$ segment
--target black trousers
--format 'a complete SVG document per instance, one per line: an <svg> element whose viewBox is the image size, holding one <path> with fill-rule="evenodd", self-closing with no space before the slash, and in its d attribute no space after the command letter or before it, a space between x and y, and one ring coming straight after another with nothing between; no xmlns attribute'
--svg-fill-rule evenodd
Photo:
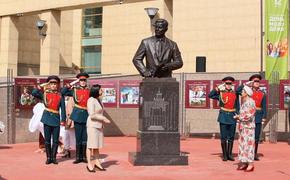
<svg viewBox="0 0 290 180"><path fill-rule="evenodd" d="M255 126L255 142L258 143L260 139L260 136L262 127L262 123L256 123Z"/></svg>
<svg viewBox="0 0 290 180"><path fill-rule="evenodd" d="M82 123L74 122L75 131L76 145L86 145L87 143L87 130L86 123Z"/></svg>
<svg viewBox="0 0 290 180"><path fill-rule="evenodd" d="M51 144L51 137L53 137L53 144L58 144L59 140L60 126L51 126L44 124L44 132L45 140L45 144Z"/></svg>
<svg viewBox="0 0 290 180"><path fill-rule="evenodd" d="M234 139L236 128L236 124L221 124L220 122L220 129L221 141L225 141L232 142L234 141Z"/></svg>

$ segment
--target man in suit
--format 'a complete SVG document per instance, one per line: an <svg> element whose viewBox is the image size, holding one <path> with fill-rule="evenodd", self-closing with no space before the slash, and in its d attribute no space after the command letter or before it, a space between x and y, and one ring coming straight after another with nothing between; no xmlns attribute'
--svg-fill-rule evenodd
<svg viewBox="0 0 290 180"><path fill-rule="evenodd" d="M139 72L143 77L156 77L160 78L165 77L172 77L172 71L180 68L184 65L181 56L181 54L176 43L167 38L165 34L168 29L168 22L164 19L157 19L154 26L155 28L155 36L150 37L142 40L142 41L133 59L133 63ZM146 66L143 62L144 56L146 59Z"/></svg>

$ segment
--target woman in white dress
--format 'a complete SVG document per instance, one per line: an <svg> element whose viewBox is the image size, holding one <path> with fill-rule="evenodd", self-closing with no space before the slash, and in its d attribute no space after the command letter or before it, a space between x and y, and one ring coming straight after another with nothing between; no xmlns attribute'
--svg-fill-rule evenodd
<svg viewBox="0 0 290 180"><path fill-rule="evenodd" d="M104 139L103 130L104 126L103 123L110 123L110 119L109 121L103 114L104 108L103 110L103 105L101 101L101 97L103 92L100 85L96 84L91 87L90 94L90 98L88 99L87 106L87 110L89 115L87 121L87 137L88 135L87 144L87 161L88 159L87 170L90 172L95 172L95 168L98 170L102 171L106 170L101 166L101 164L99 160L99 149L103 147L103 137Z"/></svg>

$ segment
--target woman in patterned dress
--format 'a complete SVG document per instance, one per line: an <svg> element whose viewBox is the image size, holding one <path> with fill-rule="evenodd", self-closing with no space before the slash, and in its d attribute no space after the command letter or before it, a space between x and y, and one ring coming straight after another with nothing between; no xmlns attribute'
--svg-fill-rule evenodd
<svg viewBox="0 0 290 180"><path fill-rule="evenodd" d="M248 86L244 86L241 96L242 96L242 102L240 110L240 114L235 116L239 123L238 130L239 128L239 139L238 141L239 145L238 158L240 161L240 163L237 170L244 170L247 172L252 171L254 170L254 166L253 162L254 160L255 138L255 110L256 112L255 102L251 97L253 93L252 89Z"/></svg>

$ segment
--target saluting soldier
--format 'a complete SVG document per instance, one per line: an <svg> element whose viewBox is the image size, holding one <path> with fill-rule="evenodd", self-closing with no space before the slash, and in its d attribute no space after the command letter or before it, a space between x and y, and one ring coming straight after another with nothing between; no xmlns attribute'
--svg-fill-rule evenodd
<svg viewBox="0 0 290 180"><path fill-rule="evenodd" d="M72 163L76 164L82 162L87 162L86 156L87 138L86 124L88 116L87 107L87 102L89 98L89 93L90 91L87 85L87 80L89 77L88 73L82 72L77 75L77 80L71 83L66 85L67 86L62 89L62 95L65 96L73 96L75 104L71 114L70 119L74 121L75 132L76 142L76 160ZM79 82L78 86L76 83Z"/></svg>
<svg viewBox="0 0 290 180"><path fill-rule="evenodd" d="M235 80L233 77L229 76L222 79L223 83L211 91L209 95L209 98L218 100L219 102L220 109L218 117L218 121L220 126L221 142L222 151L223 155L223 161L228 161L226 160L234 161L232 154L234 139L236 128L236 121L234 117L239 111L239 99L234 89L234 85L233 84Z"/></svg>
<svg viewBox="0 0 290 180"><path fill-rule="evenodd" d="M245 85L252 87L253 93L252 98L255 102L256 106L255 121L255 153L254 160L258 161L259 160L258 153L258 148L260 137L262 126L262 124L266 121L267 111L266 103L267 99L266 95L260 88L260 81L262 80L262 76L259 74L253 74L249 79L249 81L242 85L237 89L237 93L240 94L241 94L242 90Z"/></svg>
<svg viewBox="0 0 290 180"><path fill-rule="evenodd" d="M59 77L55 76L49 76L47 79L46 83L42 84L32 91L32 95L44 101L45 109L42 116L41 121L44 125L44 129L45 145L47 160L46 159L46 164L58 164L57 160L56 162L56 157L58 146L60 129L60 125L64 125L65 123L66 116L65 109L65 102L58 90L58 88L60 81ZM53 139L53 143L51 148L51 146L51 135ZM43 91L41 90L41 86L43 86ZM61 112L59 111L61 108Z"/></svg>

